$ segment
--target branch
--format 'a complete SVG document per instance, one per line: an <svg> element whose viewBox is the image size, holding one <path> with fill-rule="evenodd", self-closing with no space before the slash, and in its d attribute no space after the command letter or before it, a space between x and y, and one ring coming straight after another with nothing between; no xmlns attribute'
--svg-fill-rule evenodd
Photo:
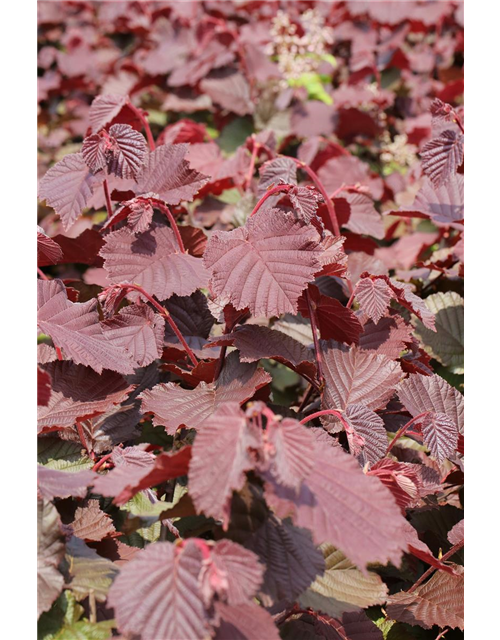
<svg viewBox="0 0 500 640"><path fill-rule="evenodd" d="M397 431L396 435L390 443L387 450L386 455L391 451L395 444L405 433L409 427L430 413L430 411L427 411L420 414L413 418L407 423Z"/></svg>
<svg viewBox="0 0 500 640"><path fill-rule="evenodd" d="M272 195L279 192L287 192L293 187L290 185L282 184L274 187L268 190L261 198L257 203L254 208L249 217L255 215L265 201Z"/></svg>

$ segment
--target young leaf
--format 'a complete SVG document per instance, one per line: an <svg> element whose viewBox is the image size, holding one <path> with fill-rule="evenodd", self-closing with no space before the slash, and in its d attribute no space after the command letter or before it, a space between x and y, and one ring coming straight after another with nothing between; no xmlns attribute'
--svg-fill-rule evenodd
<svg viewBox="0 0 500 640"><path fill-rule="evenodd" d="M188 148L188 144L166 144L160 146L154 151L146 155L144 167L137 184L136 193L140 194L152 192L158 195L166 204L174 205L184 200L191 201L197 193L210 178L191 168L185 158Z"/></svg>
<svg viewBox="0 0 500 640"><path fill-rule="evenodd" d="M77 507L73 521L71 525L74 535L82 540L93 541L99 541L116 531L111 518L100 508L99 501L95 499L91 499L83 506Z"/></svg>
<svg viewBox="0 0 500 640"><path fill-rule="evenodd" d="M392 290L384 280L379 279L373 280L369 278L361 278L356 286L355 295L360 307L368 317L372 319L376 325L382 317L385 316L391 300L394 296Z"/></svg>
<svg viewBox="0 0 500 640"><path fill-rule="evenodd" d="M46 266L59 263L63 256L61 246L46 234L41 227L37 226L37 266Z"/></svg>
<svg viewBox="0 0 500 640"><path fill-rule="evenodd" d="M205 592L216 594L225 600L231 606L245 605L252 598L259 588L262 582L264 572L264 568L254 553L230 540L219 540L212 549L211 556L212 562L202 579L204 583Z"/></svg>
<svg viewBox="0 0 500 640"><path fill-rule="evenodd" d="M298 490L302 481L313 471L315 465L314 438L309 430L292 418L285 418L281 420L270 421L266 428L267 441L272 449L271 456L271 472L280 484Z"/></svg>
<svg viewBox="0 0 500 640"><path fill-rule="evenodd" d="M47 468L41 465L38 465L37 481L39 494L46 499L51 500L56 497L60 498L75 497L83 498L87 493L88 487L92 485L96 475L91 470L85 470L74 472L56 470Z"/></svg>
<svg viewBox="0 0 500 640"><path fill-rule="evenodd" d="M260 176L258 187L258 198L262 197L270 188L279 184L297 185L297 166L292 159L284 157L279 157L264 163L259 170Z"/></svg>
<svg viewBox="0 0 500 640"><path fill-rule="evenodd" d="M458 390L451 386L442 378L435 374L431 376L419 374L412 374L399 385L397 390L399 398L413 417L429 411L446 415L453 420L460 433L463 433L464 423L464 399Z"/></svg>
<svg viewBox="0 0 500 640"><path fill-rule="evenodd" d="M116 124L110 127L109 133L111 140L111 147L108 162L108 171L121 178L137 178L143 165L147 151L147 147L146 142L142 134L134 130L130 125L124 124Z"/></svg>
<svg viewBox="0 0 500 640"><path fill-rule="evenodd" d="M366 462L374 463L383 458L386 454L388 443L387 433L382 419L375 413L361 404L350 404L345 411L344 416L353 433L347 433L350 449L352 454L359 458L363 467Z"/></svg>
<svg viewBox="0 0 500 640"><path fill-rule="evenodd" d="M226 298L239 310L248 307L253 315L271 317L288 312L295 314L301 293L320 269L319 256L321 252L319 234L313 227L278 209L261 210L247 221L246 225L230 232L218 231L212 234L205 251L204 262L211 273L211 286L218 296Z"/></svg>
<svg viewBox="0 0 500 640"><path fill-rule="evenodd" d="M457 169L463 162L464 158L464 135L453 130L445 130L436 138L434 138L425 144L421 152L422 162L422 168L425 174L429 176L434 185L438 187L446 181Z"/></svg>
<svg viewBox="0 0 500 640"><path fill-rule="evenodd" d="M117 116L128 101L128 96L124 95L118 95L109 94L105 95L100 95L95 98L92 103L89 112L89 118L93 134L99 131L112 121Z"/></svg>
<svg viewBox="0 0 500 640"><path fill-rule="evenodd" d="M432 456L436 458L438 461L442 461L452 456L456 452L459 434L457 425L453 419L444 413L435 413L431 412L424 417L420 424L422 431L424 442L429 449Z"/></svg>

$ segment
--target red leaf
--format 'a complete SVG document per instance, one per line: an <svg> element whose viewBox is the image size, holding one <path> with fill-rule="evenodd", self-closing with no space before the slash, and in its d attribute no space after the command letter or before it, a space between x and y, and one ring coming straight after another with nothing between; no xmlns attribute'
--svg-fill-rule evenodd
<svg viewBox="0 0 500 640"><path fill-rule="evenodd" d="M184 200L191 201L204 184L208 181L208 177L191 168L185 157L189 144L179 144L171 145L162 145L146 156L144 169L138 179L138 184L136 190L138 194L152 192L156 194L167 204L175 205Z"/></svg>
<svg viewBox="0 0 500 640"><path fill-rule="evenodd" d="M38 482L37 480L39 494L46 499L51 500L56 497L61 498L73 497L82 498L86 496L88 488L92 484L96 474L89 470L85 470L77 472L61 471L38 465Z"/></svg>
<svg viewBox="0 0 500 640"><path fill-rule="evenodd" d="M324 373L326 385L323 400L323 407L327 408L344 410L350 404L360 404L371 410L381 409L385 406L395 391L395 387L402 377L402 372L399 364L382 355L376 355L359 349L355 347L347 348L332 342L323 344L322 348L323 354Z"/></svg>
<svg viewBox="0 0 500 640"><path fill-rule="evenodd" d="M186 390L172 383L161 384L157 385L151 390L146 390L141 394L143 411L153 413L153 424L165 426L168 433L174 434L179 426L184 425L189 428L202 428L204 423L220 405L226 402L237 402L241 404L253 396L256 390L267 384L271 381L271 377L255 364L239 363L238 353L231 353L226 359L222 372L214 383L206 384L202 382L194 390Z"/></svg>
<svg viewBox="0 0 500 640"><path fill-rule="evenodd" d="M362 405L351 404L347 408L344 414L346 420L353 432L347 434L351 453L357 457L363 466L368 462L375 463L386 455L388 443L387 433L382 419L375 413Z"/></svg>
<svg viewBox="0 0 500 640"><path fill-rule="evenodd" d="M302 482L312 471L315 465L315 456L314 451L315 445L314 438L309 430L292 418L285 418L281 421L275 420L269 422L266 428L267 441L272 448L271 461L271 472L281 485L298 490Z"/></svg>
<svg viewBox="0 0 500 640"><path fill-rule="evenodd" d="M105 371L100 375L90 368L67 361L56 361L44 366L44 370L49 374L51 380L52 388L50 399L46 406L38 407L38 431L51 431L55 429L72 428L78 420L104 413L124 400L132 388L122 376L110 371Z"/></svg>
<svg viewBox="0 0 500 640"><path fill-rule="evenodd" d="M439 461L442 461L453 456L456 452L458 441L458 427L453 419L444 413L435 413L431 412L421 420L420 425L425 445L429 448L431 455Z"/></svg>
<svg viewBox="0 0 500 640"><path fill-rule="evenodd" d="M115 528L111 519L100 507L98 500L93 499L88 501L86 505L76 509L74 519L71 525L74 535L82 540L91 541L99 541L115 532Z"/></svg>
<svg viewBox="0 0 500 640"><path fill-rule="evenodd" d="M89 111L89 118L93 133L97 132L113 121L115 117L119 114L122 109L128 102L128 96L120 95L109 95L99 95L93 101Z"/></svg>
<svg viewBox="0 0 500 640"><path fill-rule="evenodd" d="M101 184L104 178L104 174L93 175L87 166L81 153L67 154L63 159L50 168L39 183L38 196L41 200L45 200L49 206L53 207L61 219L63 228L67 231L71 228L86 206L96 188Z"/></svg>
<svg viewBox="0 0 500 640"><path fill-rule="evenodd" d="M143 640L159 640L159 638L186 638L203 640L209 633L208 619L203 605L199 579L202 566L202 553L195 540L189 539L181 548L167 542L158 542L147 547L121 568L109 591L108 604L114 608L118 627L123 632L140 635Z"/></svg>
<svg viewBox="0 0 500 640"><path fill-rule="evenodd" d="M446 414L458 426L459 433L463 433L464 423L464 399L461 393L450 385L442 378L436 374L429 376L418 374L412 374L400 384L397 391L401 401L413 417L425 412L431 411L441 414Z"/></svg>
<svg viewBox="0 0 500 640"><path fill-rule="evenodd" d="M363 350L375 352L376 354L385 355L392 359L396 359L400 357L402 351L406 349L406 345L411 343L413 338L412 334L413 329L410 325L406 324L402 317L398 315L383 317L376 325L371 320L366 323L363 328L363 332L360 337L359 346Z"/></svg>
<svg viewBox="0 0 500 640"><path fill-rule="evenodd" d="M145 161L147 150L146 142L143 135L133 129L130 125L124 124L116 124L110 127L109 132L111 146L108 161L108 171L121 178L137 178Z"/></svg>
<svg viewBox="0 0 500 640"><path fill-rule="evenodd" d="M297 185L297 166L292 159L285 157L279 157L264 163L259 170L260 178L258 186L258 198L262 197L270 188L279 184L284 184Z"/></svg>
<svg viewBox="0 0 500 640"><path fill-rule="evenodd" d="M207 515L223 521L223 525L226 529L229 522L230 504L233 491L241 490L246 480L245 472L255 467L255 461L249 449L260 449L261 434L255 427L247 423L245 415L236 402L226 402L217 408L211 415L206 417L195 439L189 471L189 490L197 511L201 511Z"/></svg>
<svg viewBox="0 0 500 640"><path fill-rule="evenodd" d="M127 282L139 284L150 294L157 296L161 300L168 298L174 293L181 296L189 295L199 288L205 287L207 282L207 274L200 259L181 252L175 238L174 232L167 226L156 226L138 236L125 228L111 233L107 236L100 254L104 259L104 267L107 271L110 282L117 283Z"/></svg>
<svg viewBox="0 0 500 640"><path fill-rule="evenodd" d="M299 296L320 269L319 256L321 252L319 234L314 228L300 220L296 220L292 214L283 212L278 209L261 210L247 221L246 225L229 232L217 231L210 238L204 256L204 263L211 272L211 286L218 296L226 298L239 310L248 307L253 315L270 317L289 312L295 315Z"/></svg>
<svg viewBox="0 0 500 640"><path fill-rule="evenodd" d="M414 626L418 625L430 630L435 624L441 628L447 627L463 629L464 625L464 604L463 600L464 582L463 572L459 575L453 575L438 571L425 583L411 593L401 592L390 597L386 608L389 616L394 619Z"/></svg>
<svg viewBox="0 0 500 640"><path fill-rule="evenodd" d="M51 394L51 379L47 372L44 371L37 367L37 405L42 406L47 406L50 400Z"/></svg>
<svg viewBox="0 0 500 640"><path fill-rule="evenodd" d="M393 293L391 289L385 281L380 279L374 280L367 278L363 278L356 284L355 295L361 309L377 324L381 318L385 315L389 306L390 302L393 297Z"/></svg>
<svg viewBox="0 0 500 640"><path fill-rule="evenodd" d="M254 553L229 540L219 540L212 549L211 558L212 562L208 567L203 579L206 591L211 594L216 594L227 602L230 606L245 605L254 595L262 583L264 568Z"/></svg>
<svg viewBox="0 0 500 640"><path fill-rule="evenodd" d="M266 500L280 518L292 515L295 525L311 529L316 544L327 542L339 548L362 569L369 562L391 562L397 566L407 545L401 530L403 518L390 492L377 479L364 475L357 462L339 447L329 446L319 440L316 444L316 466L297 494L292 490L266 484Z"/></svg>
<svg viewBox="0 0 500 640"><path fill-rule="evenodd" d="M316 318L322 340L327 340L331 339L349 344L358 343L363 327L353 312L345 307L337 300L328 296L321 294L316 286L310 285L308 289L311 305L316 314ZM299 311L304 317L309 318L309 312L307 303L303 294L299 300Z"/></svg>
<svg viewBox="0 0 500 640"><path fill-rule="evenodd" d="M234 73L226 73L221 77L217 77L207 78L201 81L200 86L201 90L211 98L213 102L219 105L223 108L242 116L249 114L253 112L254 106L251 100L250 88L246 79L241 73L236 72Z"/></svg>
<svg viewBox="0 0 500 640"><path fill-rule="evenodd" d="M448 533L448 537L447 535L449 541L452 545L456 545L460 543L464 540L464 521L463 519L451 528L451 529Z"/></svg>
<svg viewBox="0 0 500 640"><path fill-rule="evenodd" d="M45 233L42 228L38 226L37 229L37 266L46 266L59 263L61 261L63 254L62 250L58 243L56 242Z"/></svg>
<svg viewBox="0 0 500 640"><path fill-rule="evenodd" d="M135 362L141 367L146 366L161 356L163 349L163 344L165 324L164 318L147 306L134 304L123 309L112 318L103 322L102 327L105 338L113 345L123 350Z"/></svg>
<svg viewBox="0 0 500 640"><path fill-rule="evenodd" d="M463 163L464 157L464 135L452 130L445 130L437 137L425 144L421 152L422 164L422 168L425 174L428 175L435 186L439 186L446 182L449 177L456 172L459 166Z"/></svg>
<svg viewBox="0 0 500 640"><path fill-rule="evenodd" d="M44 281L38 279L38 325L43 332L49 335L57 346L63 349L66 356L71 358L77 364L88 365L100 374L104 368L126 374L133 373L135 366L131 359L124 357L123 351L106 340L104 333L100 324L97 309L97 299L92 299L85 303L73 303L68 300L64 284L59 280Z"/></svg>
<svg viewBox="0 0 500 640"><path fill-rule="evenodd" d="M393 212L396 215L415 215L428 218L438 227L463 229L464 209L464 176L460 174L453 174L446 182L438 186L433 184L429 178L424 177L423 183L412 205Z"/></svg>

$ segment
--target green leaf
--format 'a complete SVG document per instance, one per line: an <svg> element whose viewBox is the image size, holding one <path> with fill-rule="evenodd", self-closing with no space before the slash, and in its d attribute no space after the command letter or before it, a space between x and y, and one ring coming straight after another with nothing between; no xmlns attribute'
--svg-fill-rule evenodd
<svg viewBox="0 0 500 640"><path fill-rule="evenodd" d="M325 559L326 570L322 576L316 578L315 582L298 598L301 606L323 611L333 617L340 617L342 613L355 611L365 607L383 603L387 600L388 588L378 575L372 572L365 574L358 570L354 564L340 551L327 544L321 546Z"/></svg>
<svg viewBox="0 0 500 640"><path fill-rule="evenodd" d="M82 449L81 445L78 443L62 440L56 437L49 436L38 439L37 462L51 469L75 472L92 468L94 463L89 457L81 455Z"/></svg>
<svg viewBox="0 0 500 640"><path fill-rule="evenodd" d="M110 560L98 555L96 551L87 546L83 541L78 538L73 536L67 544L66 551L66 560L69 565L68 572L71 578L70 587L76 598L79 601L89 596L90 592L93 590L96 600L101 602L105 601L108 590L111 585L113 578L118 571L117 567Z"/></svg>
<svg viewBox="0 0 500 640"><path fill-rule="evenodd" d="M112 630L115 626L115 620L108 620L96 623L92 623L86 620L82 620L68 627L64 627L54 638L54 640L107 640L112 637Z"/></svg>
<svg viewBox="0 0 500 640"><path fill-rule="evenodd" d="M234 153L245 141L253 132L253 125L251 120L247 118L236 118L226 126L221 132L220 136L216 141L221 150L229 154Z"/></svg>
<svg viewBox="0 0 500 640"><path fill-rule="evenodd" d="M290 86L304 87L307 89L309 98L318 100L330 105L333 104L333 100L329 94L326 91L322 83L321 77L319 74L312 72L307 72L295 79L290 79L288 82Z"/></svg>
<svg viewBox="0 0 500 640"><path fill-rule="evenodd" d="M54 603L51 609L40 617L38 624L38 631L37 636L38 640L53 640L64 625L71 625L78 621L84 611L83 607L77 603L75 596L69 590L65 590Z"/></svg>
<svg viewBox="0 0 500 640"><path fill-rule="evenodd" d="M425 350L439 362L450 369L452 373L459 374L464 373L464 301L462 297L453 291L444 293L438 292L425 299L426 306L435 314L435 320L436 332L430 331L419 320L415 318L415 333L423 344Z"/></svg>

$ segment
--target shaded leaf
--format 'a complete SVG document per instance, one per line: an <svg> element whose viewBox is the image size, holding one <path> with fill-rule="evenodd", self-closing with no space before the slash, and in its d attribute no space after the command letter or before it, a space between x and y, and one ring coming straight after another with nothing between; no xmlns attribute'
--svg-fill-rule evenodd
<svg viewBox="0 0 500 640"><path fill-rule="evenodd" d="M432 294L425 299L425 304L435 315L435 322L436 332L429 331L420 321L416 321L416 335L423 344L425 350L445 366L450 367L453 373L462 374L464 369L464 301L456 292L449 292Z"/></svg>
<svg viewBox="0 0 500 640"><path fill-rule="evenodd" d="M280 640L280 636L271 616L265 609L252 602L234 607L229 606L221 602L216 602L216 611L221 620L213 640L264 640Z"/></svg>
<svg viewBox="0 0 500 640"><path fill-rule="evenodd" d="M62 590L64 583L63 577L57 568L64 555L64 545L59 514L52 503L38 499L37 524L38 535L37 550L38 561L37 576L38 617L44 612L49 610Z"/></svg>
<svg viewBox="0 0 500 640"><path fill-rule="evenodd" d="M344 306L337 300L328 296L321 294L316 286L310 285L308 288L309 297L312 309L315 313L320 335L323 340L333 340L350 344L359 342L359 337L362 331L362 326L358 319L352 311ZM307 302L304 295L299 300L299 312L305 317L309 318L309 312Z"/></svg>
<svg viewBox="0 0 500 640"><path fill-rule="evenodd" d="M87 493L88 487L93 484L96 474L89 470L85 470L73 472L50 469L39 464L37 472L37 478L38 490L42 497L51 500L56 497L60 498L75 497L83 498Z"/></svg>
<svg viewBox="0 0 500 640"><path fill-rule="evenodd" d="M390 597L386 608L389 616L394 619L413 625L421 626L429 630L434 624L442 628L447 627L463 629L464 623L464 574L452 575L438 571L425 583L411 593L401 592ZM462 569L457 566L457 570Z"/></svg>
<svg viewBox="0 0 500 640"><path fill-rule="evenodd" d="M250 398L258 389L271 381L270 376L255 364L240 363L236 351L226 358L223 370L215 382L209 384L202 382L193 390L186 390L173 383L164 383L157 385L151 390L144 391L141 395L143 412L153 412L153 424L165 426L168 433L173 434L181 424L191 428L200 428L219 406L226 402L235 402L242 403Z"/></svg>
<svg viewBox="0 0 500 640"><path fill-rule="evenodd" d="M60 245L46 234L41 227L37 226L37 264L39 267L54 264L58 264L63 257L63 253Z"/></svg>
<svg viewBox="0 0 500 640"><path fill-rule="evenodd" d="M98 541L115 532L115 528L111 519L100 507L98 500L92 499L87 501L85 505L77 507L73 521L71 525L74 535L83 540Z"/></svg>
<svg viewBox="0 0 500 640"><path fill-rule="evenodd" d="M246 79L241 73L236 72L227 74L221 77L206 78L201 81L200 86L201 90L212 99L213 102L219 105L223 108L242 116L253 112L253 105L250 94L250 88Z"/></svg>
<svg viewBox="0 0 500 640"><path fill-rule="evenodd" d="M93 549L87 546L83 541L78 538L73 536L66 545L66 559L69 563L69 567L68 571L71 578L70 587L77 600L82 600L87 597L92 592L98 602L104 602L114 577L117 572L117 567L109 560L101 556Z"/></svg>

